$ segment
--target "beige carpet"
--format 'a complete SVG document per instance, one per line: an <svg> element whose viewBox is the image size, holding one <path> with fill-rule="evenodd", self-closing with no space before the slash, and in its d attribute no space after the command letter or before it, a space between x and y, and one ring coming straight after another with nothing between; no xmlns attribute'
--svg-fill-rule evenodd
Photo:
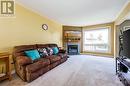
<svg viewBox="0 0 130 86"><path fill-rule="evenodd" d="M119 80L115 74L115 66L114 59L110 58L102 57L93 56L85 55L79 55L75 56L70 56L70 57L67 62L64 63L60 65L43 75L37 79L30 83L28 83L24 82L15 75L13 80L10 83L8 80L1 82L0 81L0 86L123 86L121 82Z"/></svg>

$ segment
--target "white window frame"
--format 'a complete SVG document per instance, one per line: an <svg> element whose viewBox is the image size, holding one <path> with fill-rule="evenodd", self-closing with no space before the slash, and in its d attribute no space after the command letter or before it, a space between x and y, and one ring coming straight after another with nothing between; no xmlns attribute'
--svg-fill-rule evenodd
<svg viewBox="0 0 130 86"><path fill-rule="evenodd" d="M111 53L112 47L111 43L112 39L111 41L112 36L111 38L112 34L111 36L111 26L107 26L105 27L101 27L91 28L87 29L89 28L83 29L83 52L88 52L101 53ZM84 33L85 35L85 31L89 31L96 30L105 29L106 27L109 31L108 35L109 34L108 38L109 36L108 40L109 38L109 48L108 52L93 51L85 50L84 49L84 44L85 46L84 42L85 43L84 41L85 37Z"/></svg>

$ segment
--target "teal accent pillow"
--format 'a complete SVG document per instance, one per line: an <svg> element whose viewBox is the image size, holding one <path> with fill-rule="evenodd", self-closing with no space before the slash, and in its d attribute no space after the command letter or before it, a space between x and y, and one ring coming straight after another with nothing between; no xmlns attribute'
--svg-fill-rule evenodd
<svg viewBox="0 0 130 86"><path fill-rule="evenodd" d="M33 60L41 58L40 57L40 55L38 51L36 50L27 50L29 51L24 51L27 56Z"/></svg>
<svg viewBox="0 0 130 86"><path fill-rule="evenodd" d="M57 47L54 47L52 48L53 52L54 55L58 54L59 50Z"/></svg>

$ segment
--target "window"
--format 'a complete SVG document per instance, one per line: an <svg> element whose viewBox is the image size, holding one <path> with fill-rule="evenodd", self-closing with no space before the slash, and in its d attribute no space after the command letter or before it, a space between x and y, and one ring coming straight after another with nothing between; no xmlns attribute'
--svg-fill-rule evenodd
<svg viewBox="0 0 130 86"><path fill-rule="evenodd" d="M83 51L88 52L93 52L106 53L110 53L111 51L111 45L110 47L111 43L110 45L111 41L110 37L111 39L110 35L111 37L110 28L108 27L104 27L106 28L99 28L88 30L84 30L83 33Z"/></svg>

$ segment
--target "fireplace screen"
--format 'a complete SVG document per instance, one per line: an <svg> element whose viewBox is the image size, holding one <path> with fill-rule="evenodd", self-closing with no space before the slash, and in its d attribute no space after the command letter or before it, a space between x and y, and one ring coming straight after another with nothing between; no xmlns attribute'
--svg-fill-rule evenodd
<svg viewBox="0 0 130 86"><path fill-rule="evenodd" d="M78 45L68 45L68 54L78 54L79 50L78 52Z"/></svg>

